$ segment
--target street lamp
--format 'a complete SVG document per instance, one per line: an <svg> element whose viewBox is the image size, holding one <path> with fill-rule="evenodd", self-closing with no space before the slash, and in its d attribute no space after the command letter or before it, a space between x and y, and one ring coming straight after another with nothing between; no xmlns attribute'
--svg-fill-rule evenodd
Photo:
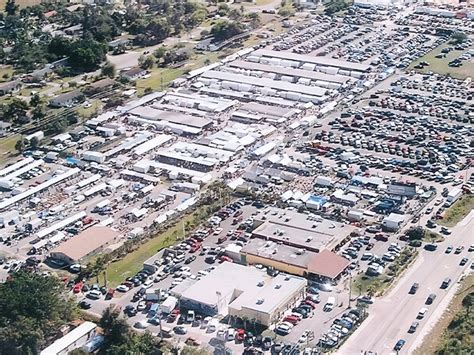
<svg viewBox="0 0 474 355"><path fill-rule="evenodd" d="M351 304L352 288L352 274L350 271L349 276L349 295L348 308L351 308Z"/></svg>

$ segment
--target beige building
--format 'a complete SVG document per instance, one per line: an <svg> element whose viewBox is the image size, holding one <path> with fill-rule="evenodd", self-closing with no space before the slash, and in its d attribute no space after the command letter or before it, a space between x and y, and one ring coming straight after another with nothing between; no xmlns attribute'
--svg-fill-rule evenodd
<svg viewBox="0 0 474 355"><path fill-rule="evenodd" d="M79 262L86 257L99 253L109 246L119 241L120 234L116 231L108 227L98 226L93 226L83 231L77 235L64 242L50 252L50 257L53 259L65 262L71 264Z"/></svg>
<svg viewBox="0 0 474 355"><path fill-rule="evenodd" d="M226 262L221 264L211 273L205 276L182 292L180 302L181 307L194 310L201 314L212 315L232 316L252 321L267 326L275 323L280 319L284 312L293 307L304 296L307 280L301 277L284 274L280 274L274 277L270 276L265 272L256 268Z"/></svg>

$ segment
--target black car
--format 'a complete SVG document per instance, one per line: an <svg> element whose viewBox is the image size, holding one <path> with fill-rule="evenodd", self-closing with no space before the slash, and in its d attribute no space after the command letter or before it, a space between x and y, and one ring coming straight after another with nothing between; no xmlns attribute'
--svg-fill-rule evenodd
<svg viewBox="0 0 474 355"><path fill-rule="evenodd" d="M262 341L262 350L267 351L265 350L270 350L273 340L272 338L267 336L268 337L264 337Z"/></svg>
<svg viewBox="0 0 474 355"><path fill-rule="evenodd" d="M427 305L429 305L433 303L436 297L436 294L430 294L426 300L425 303Z"/></svg>
<svg viewBox="0 0 474 355"><path fill-rule="evenodd" d="M245 336L244 341L244 345L245 347L249 347L253 346L254 342L254 337L252 336Z"/></svg>
<svg viewBox="0 0 474 355"><path fill-rule="evenodd" d="M419 284L418 283L414 283L411 287L409 293L410 294L415 294L417 291L419 287Z"/></svg>
<svg viewBox="0 0 474 355"><path fill-rule="evenodd" d="M193 255L193 256L190 257L186 259L184 263L187 264L189 264L193 262L196 258L197 257Z"/></svg>
<svg viewBox="0 0 474 355"><path fill-rule="evenodd" d="M79 305L81 309L89 309L91 308L91 304L88 301L84 300L80 302Z"/></svg>
<svg viewBox="0 0 474 355"><path fill-rule="evenodd" d="M136 308L132 305L127 305L124 309L124 313L130 317L136 316L137 312Z"/></svg>

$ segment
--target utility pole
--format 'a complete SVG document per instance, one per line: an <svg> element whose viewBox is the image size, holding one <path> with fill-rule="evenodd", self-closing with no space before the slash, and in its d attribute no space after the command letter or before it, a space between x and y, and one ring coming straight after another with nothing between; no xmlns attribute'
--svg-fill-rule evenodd
<svg viewBox="0 0 474 355"><path fill-rule="evenodd" d="M350 271L349 276L349 297L348 308L351 308L351 304L352 288L352 274Z"/></svg>

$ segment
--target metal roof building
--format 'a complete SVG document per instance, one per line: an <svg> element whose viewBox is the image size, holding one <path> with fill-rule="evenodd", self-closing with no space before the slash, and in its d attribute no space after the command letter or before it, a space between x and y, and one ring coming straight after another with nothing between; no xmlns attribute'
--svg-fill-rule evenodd
<svg viewBox="0 0 474 355"><path fill-rule="evenodd" d="M240 60L236 60L236 61L229 63L229 66L247 70L267 72L270 73L274 73L282 75L300 78L306 78L317 81L318 80L336 83L341 85L354 80L353 78L347 76L339 75L333 75L309 70L290 68L280 67L261 63L257 63Z"/></svg>
<svg viewBox="0 0 474 355"><path fill-rule="evenodd" d="M94 323L86 321L65 335L43 350L41 351L40 355L65 355L73 350L78 348L85 344L90 339L96 335L95 331L98 326Z"/></svg>
<svg viewBox="0 0 474 355"><path fill-rule="evenodd" d="M211 70L205 73L200 77L206 78L239 83L247 85L251 85L259 87L264 87L286 92L292 92L321 98L326 94L327 90L316 86L309 86L291 83L264 78L260 78L238 74L236 74L220 71Z"/></svg>
<svg viewBox="0 0 474 355"><path fill-rule="evenodd" d="M284 312L299 299L303 296L307 282L304 278L282 274L273 277L262 271L252 267L248 267L232 263L225 262L181 293L180 305L188 309L194 309L201 313L212 315L219 314L251 319L260 324L268 326L278 321Z"/></svg>
<svg viewBox="0 0 474 355"><path fill-rule="evenodd" d="M312 63L318 65L331 67L335 67L343 70L356 71L366 72L370 70L370 65L363 64L350 62L333 58L305 55L288 52L286 51L282 52L264 49L259 49L252 53L252 56L259 57L280 58L280 59L296 61L302 63Z"/></svg>

